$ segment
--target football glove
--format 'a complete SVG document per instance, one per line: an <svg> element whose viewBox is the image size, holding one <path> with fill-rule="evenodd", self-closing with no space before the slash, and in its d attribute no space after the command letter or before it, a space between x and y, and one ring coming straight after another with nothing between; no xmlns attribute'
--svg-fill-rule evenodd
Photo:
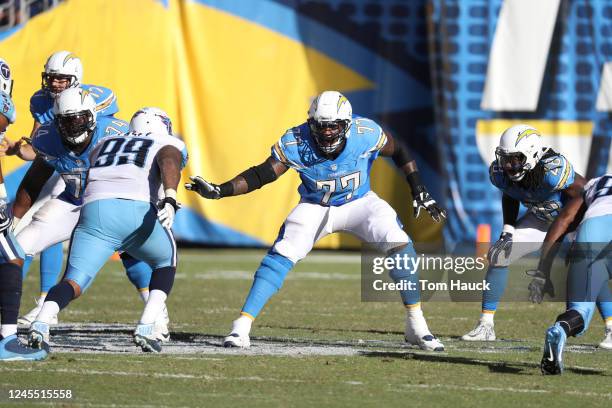
<svg viewBox="0 0 612 408"><path fill-rule="evenodd" d="M552 282L546 274L542 271L537 269L525 271L527 275L533 278L528 286L529 294L529 300L534 303L542 303L545 294L549 294L551 298L555 296L554 287Z"/></svg>
<svg viewBox="0 0 612 408"><path fill-rule="evenodd" d="M435 222L441 222L442 217L446 218L446 211L438 205L428 192L425 186L419 184L413 193L414 198L413 203L414 217L418 218L421 209L424 208L429 214Z"/></svg>
<svg viewBox="0 0 612 408"><path fill-rule="evenodd" d="M190 176L191 183L186 183L185 186L186 190L194 191L203 197L209 199L221 199L221 193L220 188L218 185L208 182L199 176Z"/></svg>
<svg viewBox="0 0 612 408"><path fill-rule="evenodd" d="M181 204L177 203L175 199L171 197L166 197L158 202L158 211L157 216L162 226L167 229L171 229L173 224L176 212L181 208Z"/></svg>
<svg viewBox="0 0 612 408"><path fill-rule="evenodd" d="M503 253L506 259L510 256L512 248L512 242L513 234L509 232L502 232L498 240L490 247L488 252L487 257L491 265L501 265L499 257Z"/></svg>
<svg viewBox="0 0 612 408"><path fill-rule="evenodd" d="M8 204L8 202L4 199L0 199L0 233L5 233L10 227L12 223L12 218Z"/></svg>

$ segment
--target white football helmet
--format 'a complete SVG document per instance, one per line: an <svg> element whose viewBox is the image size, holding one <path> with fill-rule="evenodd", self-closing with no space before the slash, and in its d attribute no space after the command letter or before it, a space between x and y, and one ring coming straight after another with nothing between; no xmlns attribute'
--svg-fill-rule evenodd
<svg viewBox="0 0 612 408"><path fill-rule="evenodd" d="M145 107L138 110L132 117L130 121L129 128L129 132L146 135L150 133L159 134L165 134L173 136L172 129L172 124L168 115L161 109L154 107Z"/></svg>
<svg viewBox="0 0 612 408"><path fill-rule="evenodd" d="M81 61L77 56L67 51L58 51L51 55L47 60L44 67L44 72L42 72L42 88L51 94L54 98L65 89L79 86L81 82L83 73L83 69ZM53 79L60 80L64 79L68 81L68 85L65 87L57 85L53 86Z"/></svg>
<svg viewBox="0 0 612 408"><path fill-rule="evenodd" d="M76 147L88 142L96 126L96 103L94 99L87 90L80 88L69 88L59 94L54 103L53 112L55 116L55 123L64 142L69 146Z"/></svg>
<svg viewBox="0 0 612 408"><path fill-rule="evenodd" d="M527 172L533 170L543 155L549 149L543 146L541 135L535 128L525 124L518 124L507 129L501 134L500 143L495 152L498 165L507 175L511 180L516 181L522 180Z"/></svg>
<svg viewBox="0 0 612 408"><path fill-rule="evenodd" d="M337 91L325 91L316 97L313 101L308 112L308 123L312 134L319 148L323 153L328 154L334 153L337 149L341 147L350 129L352 122L352 108L350 103L346 97Z"/></svg>
<svg viewBox="0 0 612 408"><path fill-rule="evenodd" d="M4 92L10 96L12 94L13 82L9 65L6 62L6 61L0 58L0 91Z"/></svg>

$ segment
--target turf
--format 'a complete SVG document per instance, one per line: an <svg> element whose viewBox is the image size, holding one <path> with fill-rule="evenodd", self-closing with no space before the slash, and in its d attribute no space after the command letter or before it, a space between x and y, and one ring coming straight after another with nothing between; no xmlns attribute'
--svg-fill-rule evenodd
<svg viewBox="0 0 612 408"><path fill-rule="evenodd" d="M612 354L593 347L602 340L603 324L596 316L588 334L571 340L565 356L567 371L560 377L543 377L538 368L545 329L563 309L563 303L532 305L525 302L503 303L495 320L499 341L487 345L461 342L458 337L471 329L479 314L479 303L426 302L423 307L431 329L447 345L445 353L427 353L402 345L404 313L400 302L366 303L360 301L359 256L335 252L314 253L293 270L280 293L271 300L253 328L254 348L248 353L228 351L219 346L241 306L263 251L212 250L182 250L176 283L168 303L175 342L188 346L176 355L169 346L162 355L144 355L128 342L130 328L138 318L143 305L117 262L109 262L89 291L60 315L61 323L79 322L98 323L118 329L98 332L61 332L64 344L43 363L1 363L0 406L11 401L22 405L55 404L66 406L302 406L469 406L609 406L612 402ZM43 400L9 401L8 389L72 389L72 400ZM126 349L112 353L90 353L79 341L81 334L98 346L117 340ZM27 278L22 313L29 309L38 287L37 272Z"/></svg>

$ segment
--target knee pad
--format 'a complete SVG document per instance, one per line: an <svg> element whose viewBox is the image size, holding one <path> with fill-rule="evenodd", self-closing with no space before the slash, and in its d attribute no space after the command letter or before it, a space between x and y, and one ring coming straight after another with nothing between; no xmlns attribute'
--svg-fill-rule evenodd
<svg viewBox="0 0 612 408"><path fill-rule="evenodd" d="M575 336L583 331L585 322L582 316L577 310L570 309L565 312L557 317L556 322L558 322L564 330L568 336Z"/></svg>
<svg viewBox="0 0 612 408"><path fill-rule="evenodd" d="M263 259L255 274L255 279L262 279L268 282L278 290L281 288L287 274L294 264L290 259L276 252L269 252Z"/></svg>

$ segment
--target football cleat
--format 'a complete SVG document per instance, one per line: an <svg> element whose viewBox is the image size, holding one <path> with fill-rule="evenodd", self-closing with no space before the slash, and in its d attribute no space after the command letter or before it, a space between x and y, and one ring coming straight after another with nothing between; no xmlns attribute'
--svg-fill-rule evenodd
<svg viewBox="0 0 612 408"><path fill-rule="evenodd" d="M224 338L223 346L227 348L250 348L250 339L248 335L244 335L242 336L237 333L232 333Z"/></svg>
<svg viewBox="0 0 612 408"><path fill-rule="evenodd" d="M493 324L486 323L481 321L479 321L475 328L460 338L464 341L495 341L496 337Z"/></svg>
<svg viewBox="0 0 612 408"><path fill-rule="evenodd" d="M46 297L41 297L35 300L36 306L25 315L18 318L18 325L23 325L29 327L36 318L41 310ZM58 324L58 320L57 316L54 316L50 323L52 325Z"/></svg>
<svg viewBox="0 0 612 408"><path fill-rule="evenodd" d="M612 328L608 327L606 327L605 332L605 336L603 340L599 345L600 348L608 350L612 350Z"/></svg>
<svg viewBox="0 0 612 408"><path fill-rule="evenodd" d="M168 311L165 305L164 308L157 318L154 323L153 332L153 336L162 343L170 341L170 335L168 327L169 322L169 318Z"/></svg>
<svg viewBox="0 0 612 408"><path fill-rule="evenodd" d="M133 340L135 344L141 347L142 351L147 352L159 353L162 350L161 341L156 338L153 333L154 331L154 324L138 324L135 331L133 336Z"/></svg>
<svg viewBox="0 0 612 408"><path fill-rule="evenodd" d="M408 315L407 317L404 335L405 342L412 345L417 345L421 350L430 351L437 351L439 352L444 351L444 346L436 337L432 335L427 326L425 319L421 316L416 318L412 318Z"/></svg>
<svg viewBox="0 0 612 408"><path fill-rule="evenodd" d="M42 360L46 358L49 352L48 344L43 343L41 349L36 349L28 347L20 342L16 334L4 338L0 342L0 361L29 361Z"/></svg>
<svg viewBox="0 0 612 408"><path fill-rule="evenodd" d="M49 324L41 321L34 321L31 325L28 334L28 345L35 349L42 349L45 343L49 343Z"/></svg>
<svg viewBox="0 0 612 408"><path fill-rule="evenodd" d="M558 375L563 373L564 369L562 358L563 349L566 341L566 334L562 327L557 323L547 330L544 347L544 352L540 366L541 370L544 375Z"/></svg>

